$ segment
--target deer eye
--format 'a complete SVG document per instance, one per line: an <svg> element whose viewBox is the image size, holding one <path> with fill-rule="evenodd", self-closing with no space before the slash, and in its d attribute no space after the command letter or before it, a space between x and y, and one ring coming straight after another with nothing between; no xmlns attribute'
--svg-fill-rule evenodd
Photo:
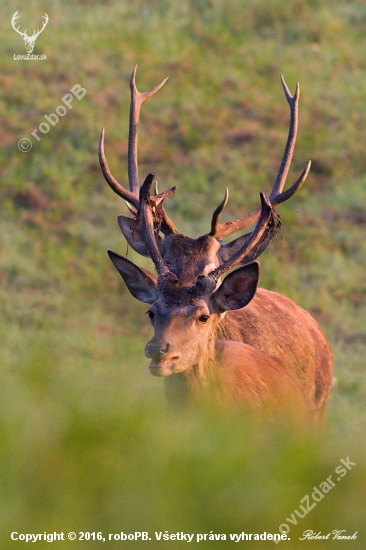
<svg viewBox="0 0 366 550"><path fill-rule="evenodd" d="M210 316L205 315L201 315L198 319L200 322L205 323L208 321L209 317Z"/></svg>
<svg viewBox="0 0 366 550"><path fill-rule="evenodd" d="M147 313L150 319L152 320L155 316L154 312L150 310L147 312Z"/></svg>

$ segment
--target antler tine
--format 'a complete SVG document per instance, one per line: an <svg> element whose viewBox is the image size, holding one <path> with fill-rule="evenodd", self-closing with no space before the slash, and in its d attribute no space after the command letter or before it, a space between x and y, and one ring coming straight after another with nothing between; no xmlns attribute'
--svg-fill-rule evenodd
<svg viewBox="0 0 366 550"><path fill-rule="evenodd" d="M150 173L146 178L140 190L140 216L144 238L146 244L159 276L170 271L164 261L157 245L156 236L154 229L154 216L152 211L152 207L150 193L151 187L156 174ZM170 190L164 194L170 193Z"/></svg>
<svg viewBox="0 0 366 550"><path fill-rule="evenodd" d="M233 256L224 262L216 269L209 273L209 277L217 280L221 276L228 270L236 265L244 259L244 257L248 255L260 241L268 227L269 223L273 222L274 215L271 203L262 192L260 193L261 203L261 213L255 227L242 246Z"/></svg>
<svg viewBox="0 0 366 550"><path fill-rule="evenodd" d="M302 186L306 179L311 167L311 161L309 160L306 165L299 177L296 181L291 187L277 195L271 198L271 195L270 198L271 202L274 207L283 202L284 202L294 195Z"/></svg>
<svg viewBox="0 0 366 550"><path fill-rule="evenodd" d="M215 210L212 217L211 226L211 230L209 234L209 236L216 236L216 234L219 222L219 218L222 212L226 206L228 201L229 194L228 192L228 188L226 187L225 191L224 198Z"/></svg>
<svg viewBox="0 0 366 550"><path fill-rule="evenodd" d="M132 214L135 217L137 217L138 212L131 204L126 201L126 205L128 209Z"/></svg>
<svg viewBox="0 0 366 550"><path fill-rule="evenodd" d="M156 93L165 83L168 79L168 77L163 80L162 82L147 92L141 93L137 90L135 79L136 81L137 64L132 73L130 81L131 94L130 117L129 131L128 150L128 174L130 187L130 191L138 197L139 191L138 166L138 155L137 151L138 141L138 127L140 111L141 106L144 101Z"/></svg>
<svg viewBox="0 0 366 550"><path fill-rule="evenodd" d="M98 152L101 169L105 179L115 193L132 205L138 210L139 208L139 203L138 194L137 196L126 189L114 178L108 166L105 155L104 148L104 127L101 132L99 143Z"/></svg>
<svg viewBox="0 0 366 550"><path fill-rule="evenodd" d="M290 107L290 123L288 136L284 152L278 173L269 198L274 207L287 200L299 190L305 181L311 166L311 161L308 162L300 176L292 186L284 192L283 190L291 163L293 155L296 140L298 124L298 107L300 92L300 87L298 82L293 97L282 75L281 76L281 81L286 99ZM217 225L215 236L220 239L238 231L245 229L254 223L258 218L261 209L257 208L242 218Z"/></svg>
<svg viewBox="0 0 366 550"><path fill-rule="evenodd" d="M161 205L164 200L168 197L172 195L176 192L177 188L178 187L174 186L173 187L154 196L155 197L150 197L151 202L153 202L155 208L156 208Z"/></svg>

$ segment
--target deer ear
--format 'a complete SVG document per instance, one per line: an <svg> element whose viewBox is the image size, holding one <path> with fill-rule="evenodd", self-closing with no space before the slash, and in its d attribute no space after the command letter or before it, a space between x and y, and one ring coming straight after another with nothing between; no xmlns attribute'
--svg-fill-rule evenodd
<svg viewBox="0 0 366 550"><path fill-rule="evenodd" d="M116 268L124 280L125 283L131 294L140 301L151 304L156 301L158 297L157 282L156 276L144 269L137 266L129 260L123 257L111 250L108 250L108 255Z"/></svg>
<svg viewBox="0 0 366 550"><path fill-rule="evenodd" d="M251 301L255 294L257 287L259 276L259 262L253 262L230 273L224 280L219 288L212 294L210 301L210 308L213 312L222 313L226 311L241 309Z"/></svg>
<svg viewBox="0 0 366 550"><path fill-rule="evenodd" d="M280 225L276 224L268 229L255 248L239 262L239 265L247 265L257 259L268 246L275 237L280 228ZM220 264L224 262L235 254L241 247L251 234L245 234L228 243L221 244L218 254Z"/></svg>
<svg viewBox="0 0 366 550"><path fill-rule="evenodd" d="M141 224L136 224L134 219L123 215L119 215L117 219L120 228L129 245L138 253L143 256L150 258L150 255L148 250L142 233ZM163 239L158 235L158 246L161 252L163 245Z"/></svg>
<svg viewBox="0 0 366 550"><path fill-rule="evenodd" d="M230 242L226 243L221 243L220 248L217 255L219 259L220 264L225 262L239 250L244 243L247 238L248 238L249 234L245 234L237 238Z"/></svg>

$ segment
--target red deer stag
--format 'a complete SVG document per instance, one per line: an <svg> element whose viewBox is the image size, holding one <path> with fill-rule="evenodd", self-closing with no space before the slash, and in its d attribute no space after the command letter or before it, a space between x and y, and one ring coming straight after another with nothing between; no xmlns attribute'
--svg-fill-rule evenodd
<svg viewBox="0 0 366 550"><path fill-rule="evenodd" d="M293 97L282 77L282 85L291 110L289 134L280 168L269 199L261 194L261 206L241 219L220 224L219 217L227 202L228 192L213 214L209 233L194 240L179 233L166 213L163 202L176 188L150 195L155 175L149 173L140 189L138 174L137 147L139 113L142 102L161 88L166 80L148 92L140 93L135 85L136 67L131 76L131 98L128 155L128 170L130 190L125 189L111 174L104 154L104 129L99 142L99 160L104 177L113 190L126 201L134 217L118 216L119 225L129 244L140 254L151 258L157 271L156 276L109 249L109 256L135 298L151 305L148 312L155 334L145 347L145 355L151 359L149 370L153 375L164 377L168 399L173 400L195 394L213 380L223 396L230 400L244 402L251 408L264 412L293 410L313 419L324 418L332 377L332 355L324 334L312 317L288 298L258 287L259 265L255 260L265 249L279 230L280 220L273 208L291 197L303 184L310 168L310 161L296 182L287 190L283 191L291 162L297 134L299 85ZM225 244L220 241L225 237L256 223L252 232ZM242 265L221 280L226 271L238 264Z"/></svg>

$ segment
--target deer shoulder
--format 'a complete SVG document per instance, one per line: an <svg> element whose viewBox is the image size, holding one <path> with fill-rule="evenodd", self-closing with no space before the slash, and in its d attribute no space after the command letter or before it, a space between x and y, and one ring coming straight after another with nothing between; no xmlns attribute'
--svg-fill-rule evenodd
<svg viewBox="0 0 366 550"><path fill-rule="evenodd" d="M239 402L244 401L251 409L262 411L264 415L282 412L288 410L296 413L296 416L308 416L310 410L315 412L315 408L296 374L280 358L273 356L250 345L235 341L219 340L216 345L215 365L224 395L231 401Z"/></svg>

